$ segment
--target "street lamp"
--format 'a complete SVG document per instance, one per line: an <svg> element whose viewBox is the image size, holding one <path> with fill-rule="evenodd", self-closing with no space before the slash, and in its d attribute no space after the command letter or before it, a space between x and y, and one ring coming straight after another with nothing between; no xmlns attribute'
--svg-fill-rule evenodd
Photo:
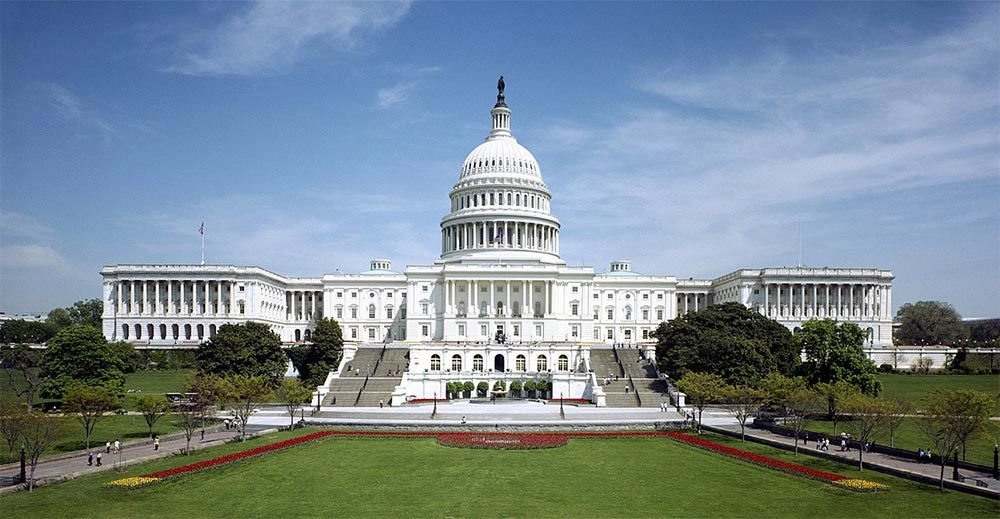
<svg viewBox="0 0 1000 519"><path fill-rule="evenodd" d="M437 400L436 396L436 392L434 392L433 405L433 409L431 417L433 419L435 418L437 410L437 406L436 402Z"/></svg>
<svg viewBox="0 0 1000 519"><path fill-rule="evenodd" d="M565 419L565 414L563 404L563 394L564 393L560 392L560 415L562 419Z"/></svg>

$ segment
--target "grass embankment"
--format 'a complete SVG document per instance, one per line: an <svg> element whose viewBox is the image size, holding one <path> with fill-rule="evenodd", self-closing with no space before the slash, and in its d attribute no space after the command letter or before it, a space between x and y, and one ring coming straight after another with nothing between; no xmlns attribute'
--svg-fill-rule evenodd
<svg viewBox="0 0 1000 519"><path fill-rule="evenodd" d="M328 517L395 516L662 517L921 517L996 517L996 504L990 500L953 492L941 493L930 487L867 471L860 476L891 485L891 491L874 494L858 494L832 485L782 473L664 439L571 439L567 447L532 451L492 451L456 449L438 445L434 439L357 439L331 438L130 491L103 487L104 481L161 470L286 438L287 432L257 440L197 452L194 456L171 458L127 469L123 474L108 473L39 489L34 495L20 493L2 498L4 510L12 516L59 517L121 517L139 514L152 517L199 517L208 515ZM859 473L841 464L748 443L741 448L856 477ZM739 443L725 438L712 438L724 442Z"/></svg>

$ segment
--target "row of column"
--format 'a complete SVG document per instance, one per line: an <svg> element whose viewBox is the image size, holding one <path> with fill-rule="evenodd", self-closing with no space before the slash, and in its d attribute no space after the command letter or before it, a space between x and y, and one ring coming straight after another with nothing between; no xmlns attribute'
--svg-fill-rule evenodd
<svg viewBox="0 0 1000 519"><path fill-rule="evenodd" d="M692 293L688 293L684 294L678 294L678 310L680 314L686 314L690 312L697 312L702 308L709 306L708 298L708 294Z"/></svg>
<svg viewBox="0 0 1000 519"><path fill-rule="evenodd" d="M462 314L462 303L464 303L464 315L473 317L480 316L484 313L486 317L513 317L513 303L517 303L520 317L540 317L552 315L555 281L550 280L542 281L514 280L510 281L445 280L445 311L447 316L457 316ZM485 302L485 313L480 298L480 286L488 286L488 298ZM543 286L540 300L535 300L534 289L540 282ZM502 302L497 300L498 286L504 286ZM458 290L459 285L466 287L466 297L459 297ZM515 285L519 287L519 297L513 299L513 289Z"/></svg>
<svg viewBox="0 0 1000 519"><path fill-rule="evenodd" d="M286 320L293 321L311 321L320 319L322 316L322 291L286 291L285 295L286 299Z"/></svg>
<svg viewBox="0 0 1000 519"><path fill-rule="evenodd" d="M116 286L117 311L119 315L136 316L210 315L220 315L231 316L240 314L239 305L235 304L237 288L236 282L229 280L184 281L162 280L134 280L132 281L117 281Z"/></svg>
<svg viewBox="0 0 1000 519"><path fill-rule="evenodd" d="M763 304L764 314L773 318L813 318L883 319L887 317L886 310L891 307L891 286L873 283L857 284L809 284L787 283L766 283L764 287ZM773 290L775 299L770 298Z"/></svg>
<svg viewBox="0 0 1000 519"><path fill-rule="evenodd" d="M457 251L492 247L537 250L558 254L559 246L559 236L558 229L552 225L507 221L491 221L489 222L477 222L451 225L442 229L442 249L444 253Z"/></svg>

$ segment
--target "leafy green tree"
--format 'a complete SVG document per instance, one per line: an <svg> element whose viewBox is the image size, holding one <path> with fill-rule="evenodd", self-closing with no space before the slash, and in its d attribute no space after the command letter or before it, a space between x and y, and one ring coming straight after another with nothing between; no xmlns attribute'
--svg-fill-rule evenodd
<svg viewBox="0 0 1000 519"><path fill-rule="evenodd" d="M884 413L886 417L886 429L889 433L890 447L894 447L894 433L902 424L911 413L912 407L910 401L898 398L888 398L883 401L884 409Z"/></svg>
<svg viewBox="0 0 1000 519"><path fill-rule="evenodd" d="M659 370L678 380L687 372L713 373L722 377L727 384L754 385L770 373L777 372L790 375L799 362L800 352L792 342L790 333L784 326L737 303L726 303L711 306L699 312L687 314L660 325L654 335L658 339L657 356Z"/></svg>
<svg viewBox="0 0 1000 519"><path fill-rule="evenodd" d="M924 400L924 414L917 419L917 423L939 455L941 466L939 487L943 492L946 460L953 451L983 430L988 420L993 403L991 397L984 393L972 390L935 389Z"/></svg>
<svg viewBox="0 0 1000 519"><path fill-rule="evenodd" d="M511 395L517 398L521 397L522 384L521 381L515 380L510 383L510 391Z"/></svg>
<svg viewBox="0 0 1000 519"><path fill-rule="evenodd" d="M548 395L548 393L551 389L551 385L548 381L544 380L540 380L535 382L535 389L539 394L539 398L545 399Z"/></svg>
<svg viewBox="0 0 1000 519"><path fill-rule="evenodd" d="M472 393L475 389L475 384L471 381L466 381L463 385L463 390L465 394L466 398L471 397Z"/></svg>
<svg viewBox="0 0 1000 519"><path fill-rule="evenodd" d="M767 395L768 399L768 403L781 407L783 416L788 414L788 407L793 395L802 390L806 390L806 383L804 379L800 377L790 377L777 373L773 373L763 380L761 384Z"/></svg>
<svg viewBox="0 0 1000 519"><path fill-rule="evenodd" d="M170 404L166 397L159 395L142 395L136 401L136 408L143 416L148 427L149 437L153 438L152 431L155 423L170 410Z"/></svg>
<svg viewBox="0 0 1000 519"><path fill-rule="evenodd" d="M97 422L119 405L119 400L114 390L104 386L89 386L78 382L74 382L67 386L62 402L65 409L68 413L77 414L85 433L86 441L86 448L90 449L90 442L93 430Z"/></svg>
<svg viewBox="0 0 1000 519"><path fill-rule="evenodd" d="M837 435L837 426L840 418L839 407L845 400L850 398L859 392L858 388L845 381L841 380L833 383L827 382L818 383L812 387L827 403L827 418L833 421L833 433Z"/></svg>
<svg viewBox="0 0 1000 519"><path fill-rule="evenodd" d="M275 392L276 399L284 404L289 415L290 419L290 427L294 426L295 413L311 400L313 392L296 379L285 378Z"/></svg>
<svg viewBox="0 0 1000 519"><path fill-rule="evenodd" d="M184 391L193 395L194 406L190 406L196 413L198 421L204 432L204 425L214 412L219 395L221 383L219 378L213 375L207 374L191 374L184 383Z"/></svg>
<svg viewBox="0 0 1000 519"><path fill-rule="evenodd" d="M240 425L241 440L246 441L246 425L254 410L254 405L267 398L271 393L269 386L270 380L264 376L253 376L238 374L233 374L222 378L219 382L219 395L222 402L233 410L236 419Z"/></svg>
<svg viewBox="0 0 1000 519"><path fill-rule="evenodd" d="M798 455L798 443L803 431L815 415L822 412L825 408L825 403L822 397L814 391L807 389L798 389L793 392L787 397L786 406L788 412L785 418L785 424L791 427L795 432L794 445L794 454Z"/></svg>
<svg viewBox="0 0 1000 519"><path fill-rule="evenodd" d="M73 306L66 309L72 324L90 326L100 329L102 328L103 303L101 299L96 298L83 301L77 301Z"/></svg>
<svg viewBox="0 0 1000 519"><path fill-rule="evenodd" d="M724 399L729 406L729 412L739 421L741 428L741 441L745 441L745 424L752 417L757 415L762 405L766 402L767 396L766 391L748 386L729 386L723 391Z"/></svg>
<svg viewBox="0 0 1000 519"><path fill-rule="evenodd" d="M843 409L853 417L848 423L847 427L852 437L863 445L868 443L873 436L886 427L888 420L888 414L889 409L886 401L858 393L854 393L846 398L842 403ZM865 448L858 448L858 458L859 470L863 470L863 455Z"/></svg>
<svg viewBox="0 0 1000 519"><path fill-rule="evenodd" d="M42 355L42 350L33 349L26 344L18 344L10 346L0 346L0 364L6 367L5 371L7 376L10 388L17 397L24 400L28 413L32 412L35 399L41 386L40 370Z"/></svg>
<svg viewBox="0 0 1000 519"><path fill-rule="evenodd" d="M197 354L197 365L200 372L226 377L232 375L261 376L266 378L269 386L273 387L282 379L287 367L287 358L281 347L280 338L265 324L251 321L244 324L225 324L219 327L217 333L199 347Z"/></svg>
<svg viewBox="0 0 1000 519"><path fill-rule="evenodd" d="M13 344L17 343L36 344L43 343L54 335L55 329L50 323L37 321L29 321L21 319L5 321L0 328L0 344Z"/></svg>
<svg viewBox="0 0 1000 519"><path fill-rule="evenodd" d="M56 332L73 325L73 321L67 308L55 308L49 312L46 319L46 323L50 325L53 329Z"/></svg>
<svg viewBox="0 0 1000 519"><path fill-rule="evenodd" d="M22 421L25 415L21 405L12 398L7 398L7 395L0 395L0 436L7 445L8 449L7 463L13 462L13 454L15 447L19 444L20 440Z"/></svg>
<svg viewBox="0 0 1000 519"><path fill-rule="evenodd" d="M329 372L337 368L342 357L343 341L342 329L336 320L329 318L322 318L317 324L315 331L311 335L311 343L289 349L289 356L299 374L299 378L308 386L317 386L324 383Z"/></svg>
<svg viewBox="0 0 1000 519"><path fill-rule="evenodd" d="M957 311L948 303L936 301L919 301L915 303L907 303L898 309L896 317L900 324L898 330L894 333L896 341L900 344L909 344L952 345L966 339L967 332Z"/></svg>
<svg viewBox="0 0 1000 519"><path fill-rule="evenodd" d="M123 369L124 373L133 373L143 368L143 363L141 357L132 344L126 341L109 342L109 347L113 353L119 358L119 362Z"/></svg>
<svg viewBox="0 0 1000 519"><path fill-rule="evenodd" d="M702 413L709 403L719 401L725 396L726 384L722 377L714 373L688 372L677 382L678 388L685 393L688 403L697 409L697 431L701 433Z"/></svg>
<svg viewBox="0 0 1000 519"><path fill-rule="evenodd" d="M41 364L41 380L42 396L60 398L68 385L75 382L90 386L103 386L120 396L123 392L125 377L121 357L115 353L99 330L89 326L70 326L59 331L48 343Z"/></svg>
<svg viewBox="0 0 1000 519"><path fill-rule="evenodd" d="M868 396L876 396L881 389L875 364L865 356L863 348L866 333L854 323L838 323L830 319L806 321L793 337L793 343L806 354L806 362L801 366L801 370L811 384L846 382Z"/></svg>

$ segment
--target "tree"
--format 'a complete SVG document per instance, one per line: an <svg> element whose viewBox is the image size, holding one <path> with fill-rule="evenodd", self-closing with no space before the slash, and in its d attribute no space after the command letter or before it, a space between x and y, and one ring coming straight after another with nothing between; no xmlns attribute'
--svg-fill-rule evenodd
<svg viewBox="0 0 1000 519"><path fill-rule="evenodd" d="M175 420L175 424L181 428L186 440L185 455L190 455L191 447L191 442L194 432L202 422L201 417L201 412L196 403L192 405L186 405L182 407L174 414Z"/></svg>
<svg viewBox="0 0 1000 519"><path fill-rule="evenodd" d="M193 399L194 405L190 406L196 413L203 432L205 423L212 415L219 396L220 380L216 377L212 375L202 374L195 374L188 377L184 386L185 392L193 394Z"/></svg>
<svg viewBox="0 0 1000 519"><path fill-rule="evenodd" d="M688 402L698 410L697 432L701 432L703 410L710 403L718 400L724 395L725 383L721 376L713 373L687 372L678 382L678 388L685 393Z"/></svg>
<svg viewBox="0 0 1000 519"><path fill-rule="evenodd" d="M290 417L290 427L294 426L294 420L295 414L302 406L310 401L313 393L298 380L286 378L282 382L276 391L276 400L283 402Z"/></svg>
<svg viewBox="0 0 1000 519"><path fill-rule="evenodd" d="M840 415L837 411L840 403L860 392L856 387L845 381L841 380L833 383L825 382L816 384L813 388L827 403L827 418L833 421L833 433L837 435L837 427Z"/></svg>
<svg viewBox="0 0 1000 519"><path fill-rule="evenodd" d="M111 351L118 359L124 373L133 373L144 367L142 359L131 343L124 341L110 342L108 346Z"/></svg>
<svg viewBox="0 0 1000 519"><path fill-rule="evenodd" d="M876 396L881 389L875 364L865 356L863 346L866 336L864 331L854 323L838 323L830 319L814 320L806 321L793 337L793 341L797 348L806 353L806 362L802 365L801 370L811 384L846 382L858 388L861 392L870 396Z"/></svg>
<svg viewBox="0 0 1000 519"><path fill-rule="evenodd" d="M884 411L886 418L886 428L889 433L890 447L894 447L894 434L911 412L912 406L908 400L896 398L890 398L883 401L885 407Z"/></svg>
<svg viewBox="0 0 1000 519"><path fill-rule="evenodd" d="M888 419L886 402L862 394L856 393L844 399L843 406L846 412L851 414L852 419L846 426L852 436L862 445L857 449L859 470L863 470L863 461L864 447L875 434L887 425Z"/></svg>
<svg viewBox="0 0 1000 519"><path fill-rule="evenodd" d="M7 463L13 462L13 452L15 447L19 442L21 433L22 421L25 414L21 408L20 404L9 398L2 398L0 401L0 434L7 446L8 450Z"/></svg>
<svg viewBox="0 0 1000 519"><path fill-rule="evenodd" d="M982 428L989 415L989 411L992 406L989 396L977 391L967 390L935 389L925 399L925 414L917 419L918 427L922 430L939 454L941 468L939 488L944 492L944 477L947 458L963 441L963 437L966 441Z"/></svg>
<svg viewBox="0 0 1000 519"><path fill-rule="evenodd" d="M64 437L67 433L66 425L63 419L41 413L24 414L21 424L21 437L27 464L29 468L28 481L28 489L31 493L35 487L34 473L42 453L58 440Z"/></svg>
<svg viewBox="0 0 1000 519"><path fill-rule="evenodd" d="M170 410L170 403L163 395L142 395L136 401L136 408L142 414L147 425L150 438L153 438L152 431L155 423Z"/></svg>
<svg viewBox="0 0 1000 519"><path fill-rule="evenodd" d="M46 323L50 325L55 332L73 325L73 321L70 316L69 311L65 308L56 308L51 310L47 316Z"/></svg>
<svg viewBox="0 0 1000 519"><path fill-rule="evenodd" d="M896 317L900 324L898 329L894 334L897 341L902 344L952 345L967 338L967 332L957 311L948 303L936 301L919 301L911 304L907 303L898 309Z"/></svg>
<svg viewBox="0 0 1000 519"><path fill-rule="evenodd" d="M37 344L43 343L53 336L55 332L54 326L46 322L34 321L29 321L21 319L5 321L0 328L0 344L14 344L18 343Z"/></svg>
<svg viewBox="0 0 1000 519"><path fill-rule="evenodd" d="M547 398L548 393L551 389L551 385L548 381L544 380L540 380L535 382L535 389L538 393L538 397L543 399Z"/></svg>
<svg viewBox="0 0 1000 519"><path fill-rule="evenodd" d="M466 398L471 397L472 393L475 389L475 384L471 381L467 381L463 383L463 390L465 394Z"/></svg>
<svg viewBox="0 0 1000 519"><path fill-rule="evenodd" d="M88 300L75 302L73 306L66 309L72 324L90 326L101 329L103 323L102 318L104 307L102 299L93 298Z"/></svg>
<svg viewBox="0 0 1000 519"><path fill-rule="evenodd" d="M738 303L725 303L711 306L699 312L687 314L660 325L653 335L658 339L657 356L659 370L677 380L688 372L714 373L721 376L727 384L753 385L773 371L790 375L799 362L800 350L791 342L791 333L782 325Z"/></svg>
<svg viewBox="0 0 1000 519"><path fill-rule="evenodd" d="M219 327L217 333L199 347L197 354L197 363L199 372L226 377L234 375L242 375L250 377L261 376L266 378L269 385L277 384L283 377L287 367L287 358L281 347L281 339L265 324L251 321L244 324L225 324Z"/></svg>
<svg viewBox="0 0 1000 519"><path fill-rule="evenodd" d="M520 399L521 395L522 385L521 381L515 380L510 383L510 394L516 397Z"/></svg>
<svg viewBox="0 0 1000 519"><path fill-rule="evenodd" d="M18 398L24 399L28 414L32 412L35 399L41 385L40 370L42 354L41 350L33 349L25 344L17 344L9 347L0 346L0 365L4 366L9 382L10 387Z"/></svg>
<svg viewBox="0 0 1000 519"><path fill-rule="evenodd" d="M789 404L793 396L799 391L806 389L806 385L805 380L800 377L788 377L774 372L762 381L762 385L768 397L768 403L780 406L783 415L787 415Z"/></svg>
<svg viewBox="0 0 1000 519"><path fill-rule="evenodd" d="M528 380L523 383L523 390L528 394L528 398L534 398L534 394L536 390L536 385L534 381Z"/></svg>
<svg viewBox="0 0 1000 519"><path fill-rule="evenodd" d="M246 425L254 410L254 404L265 399L271 392L268 386L269 379L265 376L231 375L220 379L219 394L221 399L227 407L231 407L240 426L241 440L246 441Z"/></svg>
<svg viewBox="0 0 1000 519"><path fill-rule="evenodd" d="M341 360L343 345L343 337L341 327L336 320L329 318L321 318L311 336L312 343L291 349L289 354L302 382L308 386L317 386L324 383L330 371L336 369Z"/></svg>
<svg viewBox="0 0 1000 519"><path fill-rule="evenodd" d="M730 413L739 421L741 428L741 441L745 441L745 424L752 417L758 414L761 407L768 397L765 391L747 386L729 386L725 392L725 398L730 407L729 408Z"/></svg>
<svg viewBox="0 0 1000 519"><path fill-rule="evenodd" d="M47 348L42 356L41 371L42 395L59 399L69 384L76 382L91 386L102 386L113 390L117 394L122 394L125 378L120 356L116 355L100 331L90 326L73 326L60 330L47 344Z"/></svg>
<svg viewBox="0 0 1000 519"><path fill-rule="evenodd" d="M96 424L105 414L118 406L118 399L112 390L104 386L88 386L78 382L67 386L63 400L63 405L66 411L70 413L78 414L80 422L84 429L86 440L86 448L90 449L90 441L93 430Z"/></svg>
<svg viewBox="0 0 1000 519"><path fill-rule="evenodd" d="M818 394L811 390L805 389L798 389L789 395L786 402L788 413L786 420L786 425L790 425L795 432L794 443L794 452L797 456L798 450L798 442L802 432L815 414L821 412L825 407L823 399Z"/></svg>
<svg viewBox="0 0 1000 519"><path fill-rule="evenodd" d="M488 383L484 381L480 381L476 387L477 392L477 396L481 398L486 396L487 392L489 391L489 387ZM534 383L532 383L532 388L534 388Z"/></svg>

